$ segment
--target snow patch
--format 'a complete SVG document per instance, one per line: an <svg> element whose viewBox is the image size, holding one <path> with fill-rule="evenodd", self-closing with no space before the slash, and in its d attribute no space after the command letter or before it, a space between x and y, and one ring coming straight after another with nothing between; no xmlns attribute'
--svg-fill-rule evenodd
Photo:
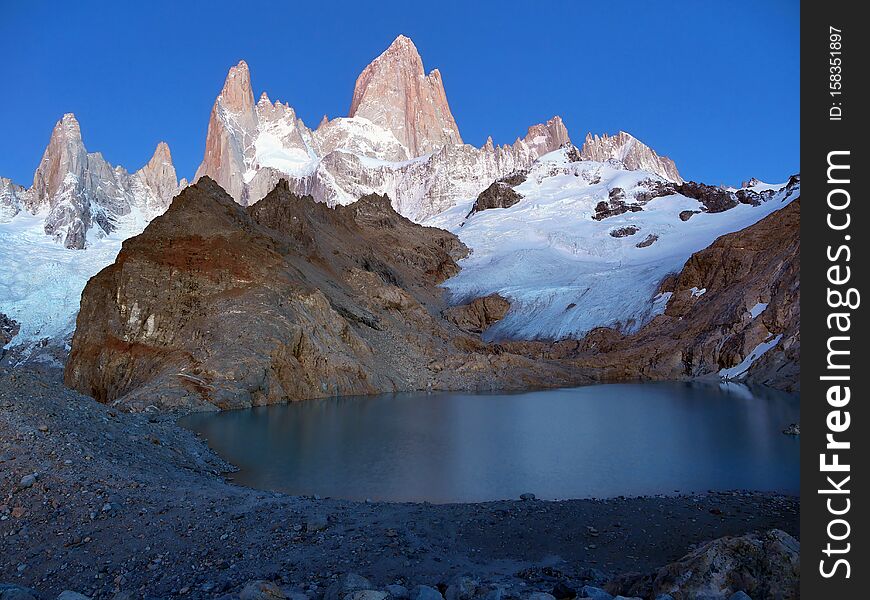
<svg viewBox="0 0 870 600"><path fill-rule="evenodd" d="M764 311L768 306L768 304L759 302L750 309L749 313L752 319L754 319Z"/></svg>
<svg viewBox="0 0 870 600"><path fill-rule="evenodd" d="M725 380L733 379L739 379L744 377L754 362L769 350L777 345L784 335L779 334L759 344L737 365L733 367L719 370L719 376Z"/></svg>

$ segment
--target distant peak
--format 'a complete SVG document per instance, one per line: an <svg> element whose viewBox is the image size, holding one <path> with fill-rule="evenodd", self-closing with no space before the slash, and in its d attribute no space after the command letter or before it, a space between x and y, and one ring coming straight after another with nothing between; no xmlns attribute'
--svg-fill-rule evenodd
<svg viewBox="0 0 870 600"><path fill-rule="evenodd" d="M74 114L70 112L63 115L61 119L57 122L52 133L52 138L60 138L81 144L82 137L80 125Z"/></svg>
<svg viewBox="0 0 870 600"><path fill-rule="evenodd" d="M230 68L220 95L223 105L233 111L239 111L247 109L254 105L253 92L251 87L250 72L247 63L242 59L238 64Z"/></svg>
<svg viewBox="0 0 870 600"><path fill-rule="evenodd" d="M390 45L387 49L400 48L413 48L416 53L416 47L413 41L408 37L402 34L399 34Z"/></svg>
<svg viewBox="0 0 870 600"><path fill-rule="evenodd" d="M388 48L370 63L357 77L348 117L363 117L394 134L412 156L419 156L442 146L462 143L458 128L449 107L440 72L436 68L426 75L422 59L415 45L407 36L399 35Z"/></svg>
<svg viewBox="0 0 870 600"><path fill-rule="evenodd" d="M673 161L665 156L657 154L654 150L632 135L621 130L616 134L611 136L605 133L600 136L588 133L583 146L580 151L581 158L585 160L605 161L609 159L619 160L630 170L642 169L656 174L668 180L679 184L684 182Z"/></svg>
<svg viewBox="0 0 870 600"><path fill-rule="evenodd" d="M159 159L165 162L171 162L172 161L170 149L168 145L165 141L160 141L157 145L154 153L151 160L152 162Z"/></svg>

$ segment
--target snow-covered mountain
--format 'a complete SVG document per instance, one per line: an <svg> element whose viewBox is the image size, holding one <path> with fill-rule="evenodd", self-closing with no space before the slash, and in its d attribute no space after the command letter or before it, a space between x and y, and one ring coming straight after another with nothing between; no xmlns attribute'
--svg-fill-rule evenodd
<svg viewBox="0 0 870 600"><path fill-rule="evenodd" d="M426 75L421 58L411 39L400 35L389 48L362 71L356 82L349 116L322 120L316 129L309 129L287 103L271 102L265 93L255 103L248 65L243 61L231 68L210 115L205 155L194 180L206 174L219 183L237 201L247 206L265 196L281 178L289 180L292 191L310 195L330 205L348 204L369 193L387 193L397 211L418 222L452 206L459 199L477 195L494 180L514 170L528 167L535 159L570 142L568 132L559 116L529 128L526 136L510 145L495 146L490 139L480 149L464 143L450 110L440 73L436 69Z"/></svg>
<svg viewBox="0 0 870 600"><path fill-rule="evenodd" d="M122 167L110 165L99 152L89 153L83 143L80 125L73 114L67 113L56 123L48 145L34 176L33 185L27 189L6 179L0 180L0 223L11 222L21 211L41 216L44 232L69 249L83 249L93 239L113 233L124 218L137 211L146 221L165 211L179 187L168 146L163 142L159 143L152 157L144 167L132 174Z"/></svg>
<svg viewBox="0 0 870 600"><path fill-rule="evenodd" d="M455 232L473 253L459 263L463 270L444 284L458 303L497 293L512 302L508 315L485 332L486 339L514 338L519 339L581 337L595 327L610 326L627 333L635 331L665 309L667 298L656 294L665 276L677 272L693 253L709 246L718 236L750 226L800 195L799 177L779 186L757 182L752 188L734 190L675 183L649 171L628 169L623 162L578 160L573 149L561 149L541 157L527 173L516 174L508 186L511 202L478 211L472 198L425 222Z"/></svg>
<svg viewBox="0 0 870 600"><path fill-rule="evenodd" d="M464 143L447 101L442 76L436 69L426 74L417 49L408 37L400 36L357 77L348 117L324 118L314 130L308 127L289 104L271 100L265 92L255 101L249 67L243 60L231 68L211 111L203 159L194 179L209 175L243 206L258 202L283 178L297 194L308 194L330 206L350 204L369 193L387 194L398 212L412 220L453 230L473 250L461 273L444 284L458 302L497 292L512 301L509 315L484 334L487 338L556 338L582 335L594 327L610 325L632 332L663 309L667 299L655 298L660 281L718 236L751 225L799 194L799 182L776 186L753 181L742 189L726 189L684 182L673 162L623 131L613 136L587 135L581 148L574 147L559 116L532 127L512 144L496 146L490 138L481 148ZM79 123L67 114L57 124L30 189L0 177L0 311L22 325L12 344L33 346L45 338L67 340L74 326L79 297L86 280L114 259L124 238L140 233L151 218L162 213L185 181L178 182L168 147L161 142L148 164L132 174L84 148Z"/></svg>
<svg viewBox="0 0 870 600"><path fill-rule="evenodd" d="M151 159L134 174L119 166L112 167L98 152L89 153L83 143L80 125L73 114L66 114L55 126L30 189L0 177L0 312L18 323L21 328L12 342L26 350L47 340L64 341L72 332L82 290L88 279L114 260L124 239L140 233L151 219L164 212L177 192L187 182L177 180L169 148L164 142L159 143Z"/></svg>

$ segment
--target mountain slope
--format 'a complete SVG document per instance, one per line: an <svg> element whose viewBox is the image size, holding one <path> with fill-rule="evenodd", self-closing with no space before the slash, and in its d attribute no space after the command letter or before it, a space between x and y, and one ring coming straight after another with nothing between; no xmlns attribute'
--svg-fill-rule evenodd
<svg viewBox="0 0 870 600"><path fill-rule="evenodd" d="M449 232L420 226L395 213L386 197L368 196L347 207L330 208L307 197L297 197L281 182L266 198L245 210L211 180L205 177L175 198L168 212L152 221L142 234L125 241L117 260L86 284L65 375L66 384L103 402L116 401L134 411L154 407L233 408L326 396L422 389L515 388L531 385L561 385L589 381L588 376L556 361L541 361L506 352L494 353L442 317L443 295L437 284L458 271L455 261L468 250Z"/></svg>
<svg viewBox="0 0 870 600"><path fill-rule="evenodd" d="M692 253L709 246L718 236L750 226L799 195L799 181L780 186L780 192L746 190L736 193L709 187L729 200L729 210L720 210L698 193L696 185L677 186L649 172L625 169L623 163L578 160L570 148L546 155L510 187L521 198L509 207L472 212L473 202L462 203L425 223L454 231L473 253L460 262L461 273L444 283L456 303L496 293L510 300L512 306L506 317L484 332L485 339L555 339L581 337L598 326L614 327L630 334L666 309L661 297L656 297L662 279L680 270Z"/></svg>
<svg viewBox="0 0 870 600"><path fill-rule="evenodd" d="M594 330L580 345L585 353L594 355L587 364L601 371L604 377L619 380L629 378L679 379L708 376L717 376L728 381L763 384L791 391L799 391L800 357L800 201L798 197L749 227L720 237L708 247L693 254L680 271L662 283L661 293L668 298L665 311L636 334L623 337L619 332L603 329Z"/></svg>

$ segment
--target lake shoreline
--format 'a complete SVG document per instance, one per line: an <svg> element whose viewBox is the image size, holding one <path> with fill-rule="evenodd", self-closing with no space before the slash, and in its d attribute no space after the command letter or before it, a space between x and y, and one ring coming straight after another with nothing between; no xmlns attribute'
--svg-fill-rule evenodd
<svg viewBox="0 0 870 600"><path fill-rule="evenodd" d="M370 503L288 496L229 484L222 475L231 467L170 415L125 414L63 387L55 378L29 371L0 371L0 557L0 581L30 587L53 597L67 588L98 598L113 598L117 592L156 597L209 598L239 592L250 580L268 579L317 599L337 576L354 571L381 588L392 583L438 586L464 574L513 590L548 591L556 584L603 583L624 572L650 572L685 555L692 547L722 536L779 528L799 539L799 497L773 493L726 492L673 496L554 501L502 501L473 504L414 504Z"/></svg>

